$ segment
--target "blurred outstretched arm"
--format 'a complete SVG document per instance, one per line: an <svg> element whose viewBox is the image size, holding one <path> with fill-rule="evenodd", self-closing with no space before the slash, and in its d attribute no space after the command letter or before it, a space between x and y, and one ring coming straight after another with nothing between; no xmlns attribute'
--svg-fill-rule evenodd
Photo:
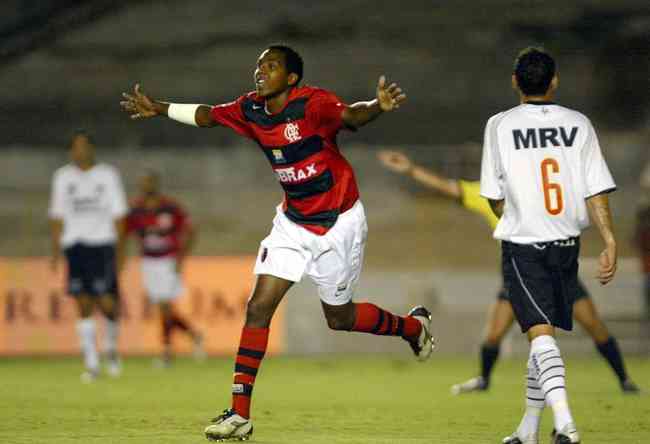
<svg viewBox="0 0 650 444"><path fill-rule="evenodd" d="M391 171L412 177L415 181L429 188L437 191L446 197L457 200L461 199L461 188L458 180L447 178L415 164L404 154L398 151L380 150L377 155L379 160L384 167Z"/></svg>

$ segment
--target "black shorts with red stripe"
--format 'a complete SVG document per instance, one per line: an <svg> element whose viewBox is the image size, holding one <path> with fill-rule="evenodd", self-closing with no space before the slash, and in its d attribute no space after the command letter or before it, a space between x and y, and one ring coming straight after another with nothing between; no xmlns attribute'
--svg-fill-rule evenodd
<svg viewBox="0 0 650 444"><path fill-rule="evenodd" d="M527 332L531 327L541 324L548 324L569 331L573 328L572 313L573 304L579 294L587 295L578 278L578 260L580 245L579 238L569 238L571 239L533 244L518 244L506 241L502 242L502 262L505 291L510 302L522 332Z"/></svg>

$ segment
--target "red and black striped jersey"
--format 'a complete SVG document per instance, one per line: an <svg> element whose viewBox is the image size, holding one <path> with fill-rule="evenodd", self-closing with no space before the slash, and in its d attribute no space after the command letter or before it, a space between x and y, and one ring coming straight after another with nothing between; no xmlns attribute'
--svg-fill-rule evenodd
<svg viewBox="0 0 650 444"><path fill-rule="evenodd" d="M127 232L136 234L140 242L141 254L147 257L168 257L177 255L181 247L181 237L190 226L190 220L186 212L173 200L163 196L155 208L149 208L145 206L143 197L134 200L127 218Z"/></svg>
<svg viewBox="0 0 650 444"><path fill-rule="evenodd" d="M337 133L345 127L342 116L345 105L331 92L315 87L300 87L292 90L284 108L278 114L270 114L266 112L263 98L259 98L255 92L249 93L232 102L214 106L210 112L214 121L256 141L268 159L285 193L283 208L288 218L311 232L321 235L326 233L336 222L339 215L352 207L359 197L358 188L352 167L340 152L336 142Z"/></svg>

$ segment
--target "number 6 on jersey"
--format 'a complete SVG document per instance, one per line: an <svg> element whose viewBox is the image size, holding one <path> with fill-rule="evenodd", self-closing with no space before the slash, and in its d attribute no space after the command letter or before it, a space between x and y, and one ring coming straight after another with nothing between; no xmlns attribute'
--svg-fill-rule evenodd
<svg viewBox="0 0 650 444"><path fill-rule="evenodd" d="M561 213L563 209L563 204L562 189L560 184L550 182L549 177L549 173L559 173L559 163L553 158L546 158L541 163L541 167L543 186L545 205L547 211L552 215L557 215ZM555 197L554 202L552 198L552 191Z"/></svg>

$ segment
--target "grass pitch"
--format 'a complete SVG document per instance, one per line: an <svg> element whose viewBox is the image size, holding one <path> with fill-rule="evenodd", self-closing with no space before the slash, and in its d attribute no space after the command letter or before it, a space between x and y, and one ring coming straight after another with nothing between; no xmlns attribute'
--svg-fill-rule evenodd
<svg viewBox="0 0 650 444"><path fill-rule="evenodd" d="M256 387L253 409L255 431L253 443L292 443L426 443L430 444L497 443L517 426L523 407L524 359L504 360L497 365L491 392L454 397L449 394L450 385L474 375L477 360L435 356L430 362L423 364L395 358L329 356L316 359L271 357L263 363ZM203 364L180 359L173 368L165 370L153 369L149 359L126 359L124 376L116 380L105 378L89 386L79 383L80 359L1 359L0 364L0 444L45 442L52 444L128 444L205 443L202 431L210 418L229 406L232 359L211 359ZM604 362L594 357L590 359L571 359L567 360L570 396L575 417L585 443L624 442L628 444L650 443L650 396L623 396ZM636 381L646 389L650 388L650 360L630 357L628 366ZM551 426L551 413L547 410L544 417L541 443L546 443Z"/></svg>

